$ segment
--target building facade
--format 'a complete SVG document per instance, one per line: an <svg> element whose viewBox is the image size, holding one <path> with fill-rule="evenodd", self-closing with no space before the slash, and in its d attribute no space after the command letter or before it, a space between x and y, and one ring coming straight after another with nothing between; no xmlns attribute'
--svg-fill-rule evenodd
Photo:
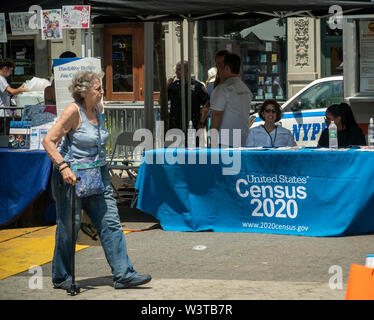
<svg viewBox="0 0 374 320"><path fill-rule="evenodd" d="M267 98L275 98L283 102L296 93L307 84L320 77L342 73L342 39L341 30L333 30L328 27L326 20L307 18L290 18L282 20L278 19L262 20L223 20L201 21L194 23L193 54L193 68L191 72L194 77L203 82L207 80L207 71L214 66L214 55L219 50L225 49L238 54L242 59L242 79L252 91L255 101L259 102ZM13 58L18 66L9 82L16 87L33 76L52 79L52 60L67 50L74 52L79 56L92 56L101 57L103 70L105 74L105 101L114 104L140 104L144 99L144 23L126 23L124 24L96 24L90 29L64 29L62 40L41 40L39 34L25 36L8 34L8 41L0 45L0 56ZM180 59L180 22L163 22L164 33L163 37L166 78L175 76L175 65ZM154 61L154 96L156 103L158 98L159 84L155 54ZM188 57L187 44L188 28L186 20L184 26L184 60Z"/></svg>

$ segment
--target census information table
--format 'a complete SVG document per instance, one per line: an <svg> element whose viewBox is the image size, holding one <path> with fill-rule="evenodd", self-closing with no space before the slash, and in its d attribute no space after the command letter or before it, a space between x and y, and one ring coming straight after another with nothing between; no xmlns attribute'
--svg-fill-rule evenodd
<svg viewBox="0 0 374 320"><path fill-rule="evenodd" d="M136 187L139 191L137 208L150 214L159 220L163 229L178 231L197 231L210 230L222 232L245 232L270 233L311 236L337 236L370 233L374 231L374 152L358 149L331 151L323 149L306 149L292 150L284 148L270 150L262 149L200 149L192 150L169 148L147 151L139 170Z"/></svg>

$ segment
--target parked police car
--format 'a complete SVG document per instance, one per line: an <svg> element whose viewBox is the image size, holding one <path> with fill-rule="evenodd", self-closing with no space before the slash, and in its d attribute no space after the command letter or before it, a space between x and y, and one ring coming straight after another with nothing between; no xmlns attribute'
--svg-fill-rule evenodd
<svg viewBox="0 0 374 320"><path fill-rule="evenodd" d="M280 124L291 131L297 144L300 145L313 147L317 145L320 136L322 132L326 127L324 119L326 108L330 105L343 102L343 76L334 76L315 80L301 90L282 105L283 115L279 123ZM256 116L252 125L252 127L264 124L257 113L251 116L253 122L253 116Z"/></svg>

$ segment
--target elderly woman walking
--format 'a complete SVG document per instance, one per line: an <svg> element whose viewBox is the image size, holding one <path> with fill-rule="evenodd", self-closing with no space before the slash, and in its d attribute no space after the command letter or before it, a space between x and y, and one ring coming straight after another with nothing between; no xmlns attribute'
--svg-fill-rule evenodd
<svg viewBox="0 0 374 320"><path fill-rule="evenodd" d="M119 289L131 287L147 283L152 279L150 275L140 275L135 271L127 253L125 236L120 223L117 206L110 184L110 177L106 165L105 144L108 140L109 136L101 117L102 109L99 103L104 92L100 80L102 76L92 72L78 72L69 88L75 101L67 106L58 121L51 129L45 137L42 143L46 151L54 165L51 180L52 192L56 205L57 221L56 240L52 268L52 281L55 288L69 289L72 281L71 270L71 249L72 237L71 222L72 202L70 189L71 185L76 185L78 179L69 164L74 161L81 161L89 157L93 157L99 161L103 187L103 192L76 199L76 236L80 225L80 213L82 208L88 214L98 232L106 258L112 270L114 284L114 288ZM61 138L62 142L58 149L56 145Z"/></svg>

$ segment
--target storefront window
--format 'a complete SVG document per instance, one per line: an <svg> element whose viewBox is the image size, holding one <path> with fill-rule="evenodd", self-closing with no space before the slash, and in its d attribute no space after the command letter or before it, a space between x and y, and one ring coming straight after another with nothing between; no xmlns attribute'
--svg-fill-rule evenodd
<svg viewBox="0 0 374 320"><path fill-rule="evenodd" d="M324 18L320 20L322 21L321 22L323 33L323 35L326 37L338 37L339 39L343 36L342 35L343 30L339 28L331 28L329 24L329 19L325 18Z"/></svg>
<svg viewBox="0 0 374 320"><path fill-rule="evenodd" d="M244 20L226 20L202 21L201 32L200 53L199 60L202 71L200 74L204 82L207 78L207 73L210 68L214 66L214 57L216 52L225 49L240 56L242 61L241 78L252 92L255 101L273 98L279 100L284 100L287 98L286 87L286 50L287 46L286 37L286 28L285 21L278 19L272 19L267 21L255 19L248 19Z"/></svg>
<svg viewBox="0 0 374 320"><path fill-rule="evenodd" d="M104 51L105 89L105 100L112 101L140 101L144 100L144 23L128 23L119 25L106 25L104 29ZM155 99L159 94L159 85L156 52L155 47L154 61L154 93ZM164 42L163 36L160 42Z"/></svg>
<svg viewBox="0 0 374 320"><path fill-rule="evenodd" d="M321 76L324 77L337 75L341 75L343 72L343 48L342 33L342 29L337 28L333 29L330 27L328 19L324 18L325 19L321 19L321 49L322 53L321 58Z"/></svg>
<svg viewBox="0 0 374 320"><path fill-rule="evenodd" d="M12 74L9 79L9 84L13 87L18 87L23 84L26 80L30 80L31 78L35 76L35 62L34 43L34 39L24 39L14 40L8 39L6 46L6 55L14 61L16 66Z"/></svg>
<svg viewBox="0 0 374 320"><path fill-rule="evenodd" d="M133 53L132 46L132 35L112 35L112 52L113 74L113 92L133 92L133 61L132 57Z"/></svg>

